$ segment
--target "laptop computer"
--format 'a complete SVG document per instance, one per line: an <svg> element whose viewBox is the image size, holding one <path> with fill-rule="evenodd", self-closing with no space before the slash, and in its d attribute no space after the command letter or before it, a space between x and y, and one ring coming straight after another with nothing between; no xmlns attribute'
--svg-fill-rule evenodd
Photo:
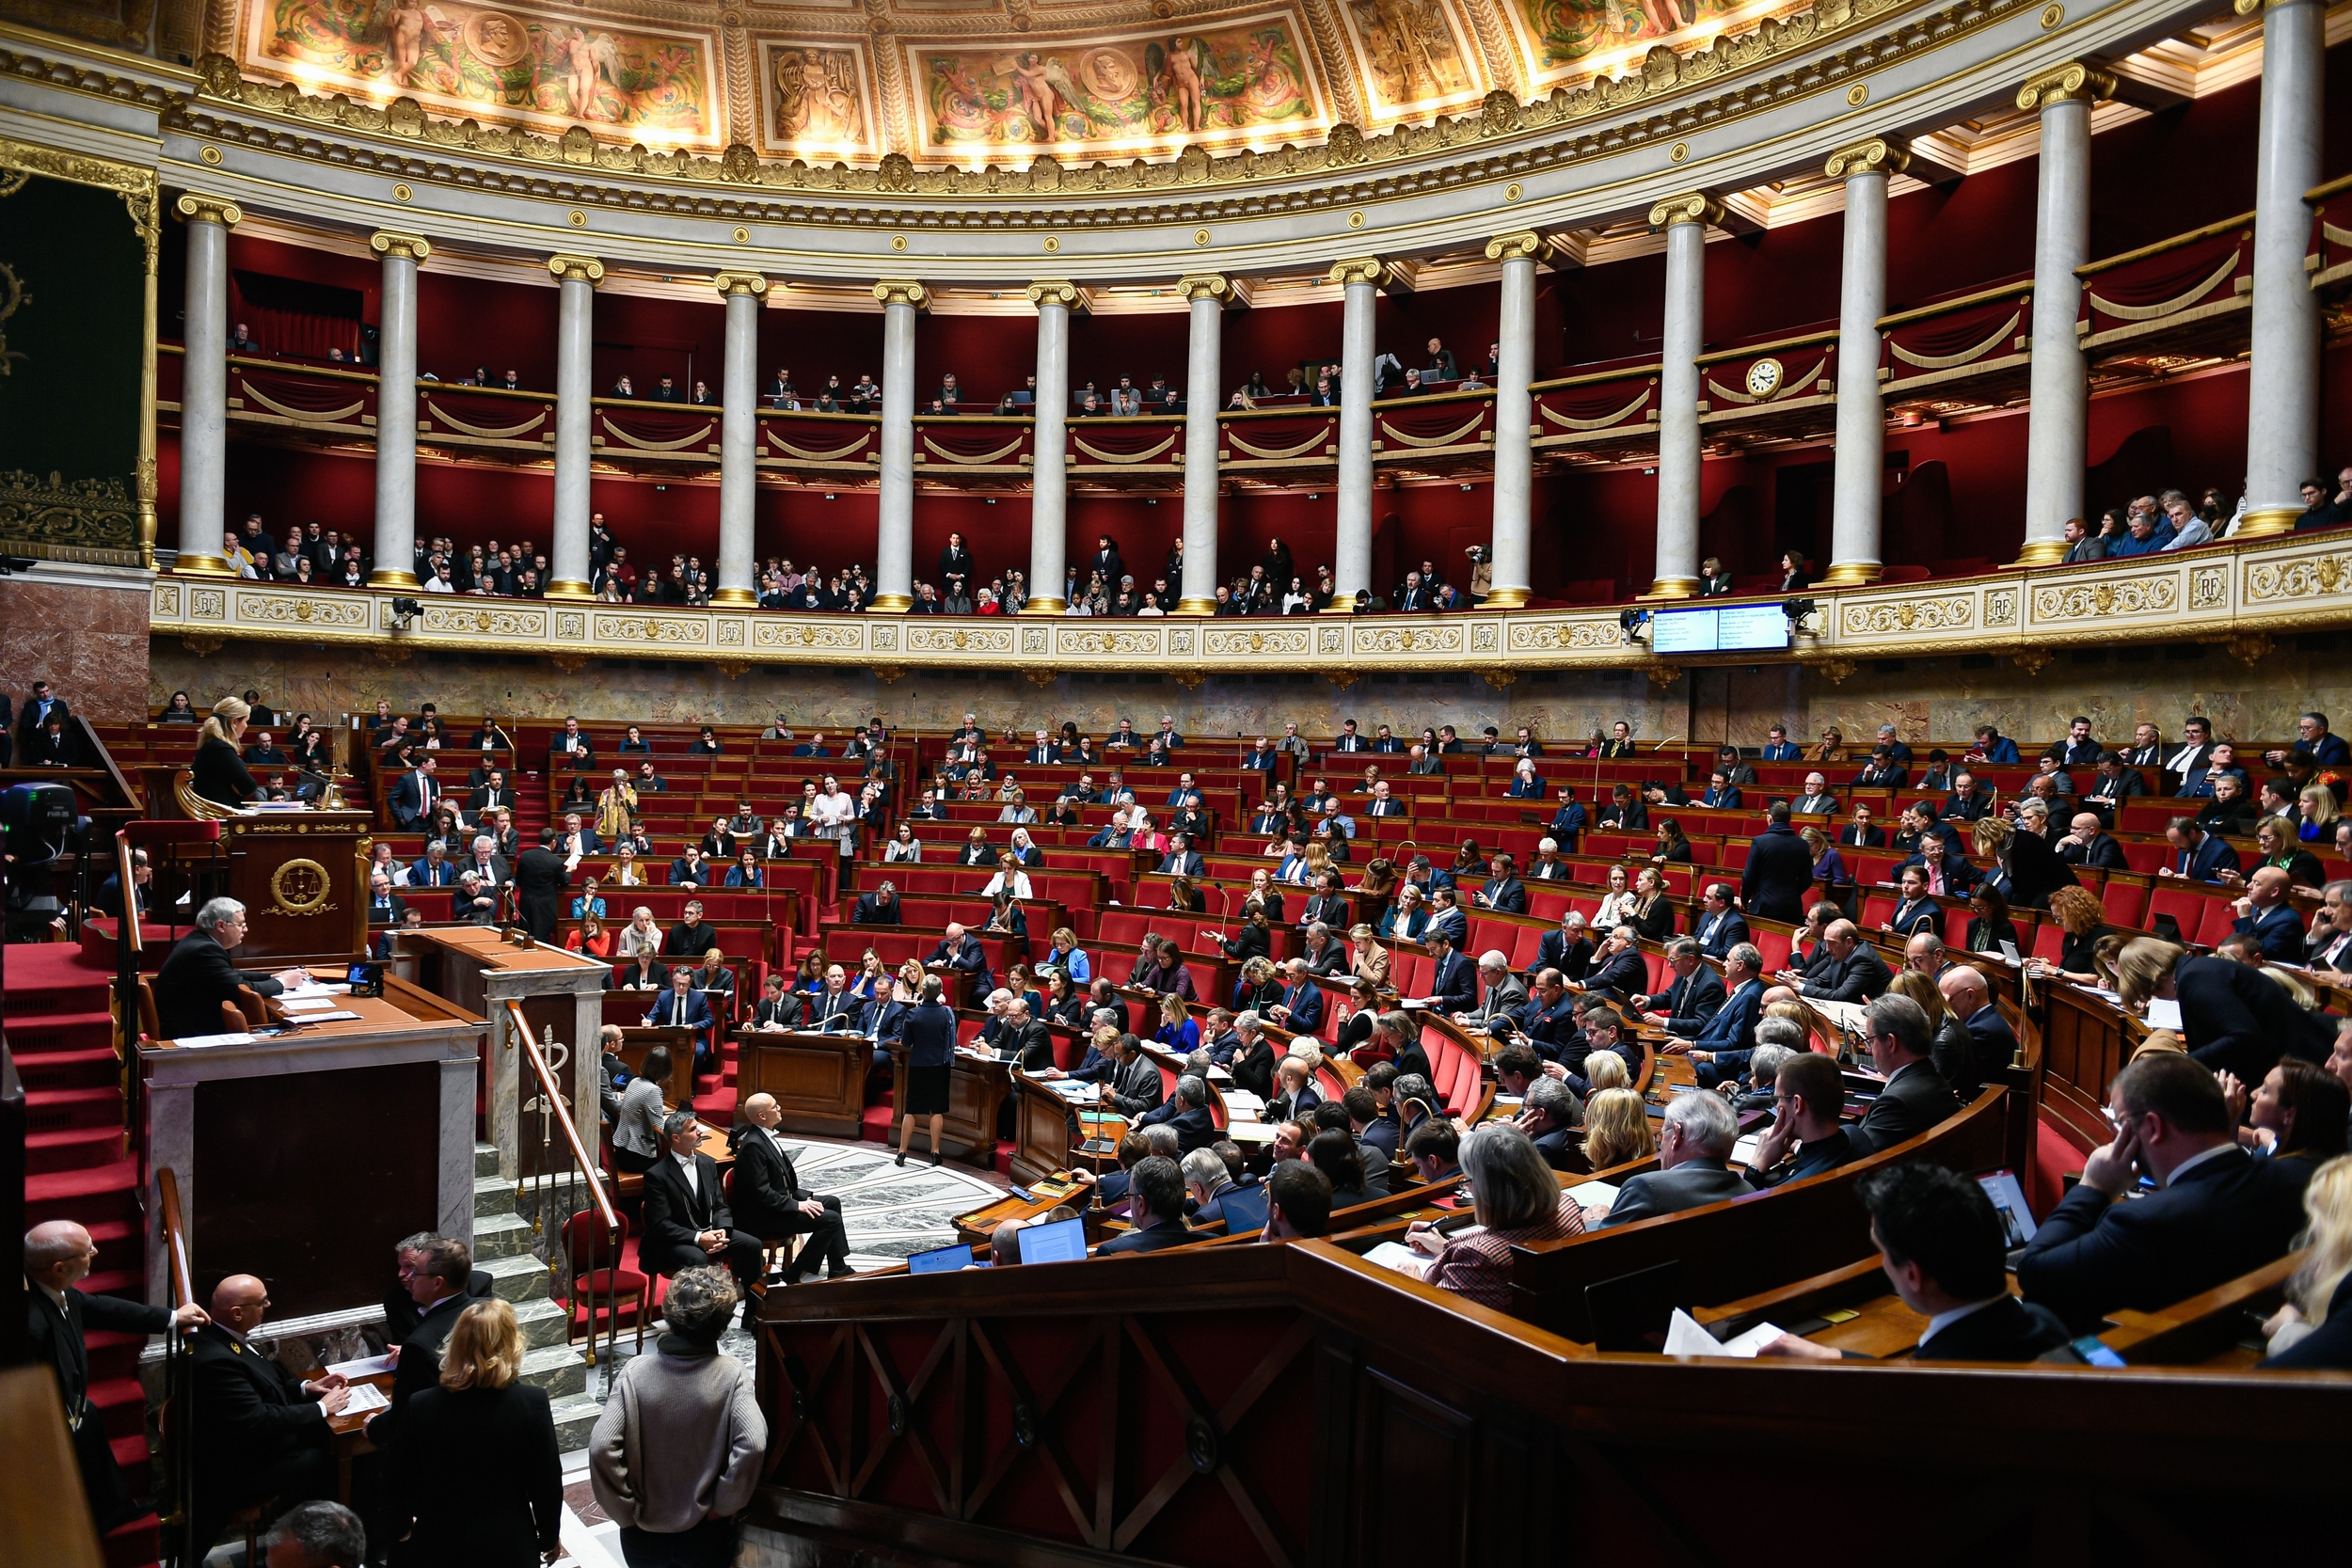
<svg viewBox="0 0 2352 1568"><path fill-rule="evenodd" d="M1028 1227L1020 1231L1018 1245L1021 1263L1025 1265L1082 1259L1088 1256L1083 1219L1073 1218Z"/></svg>
<svg viewBox="0 0 2352 1568"><path fill-rule="evenodd" d="M910 1273L915 1275L956 1271L970 1266L973 1260L973 1251L970 1245L961 1243L911 1255L907 1260Z"/></svg>

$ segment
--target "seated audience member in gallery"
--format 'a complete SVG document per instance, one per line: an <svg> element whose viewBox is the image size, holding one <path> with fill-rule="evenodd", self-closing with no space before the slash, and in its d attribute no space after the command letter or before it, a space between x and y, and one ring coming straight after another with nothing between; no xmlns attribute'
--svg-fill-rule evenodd
<svg viewBox="0 0 2352 1568"><path fill-rule="evenodd" d="M737 1518L758 1482L769 1434L751 1368L719 1348L740 1297L724 1269L702 1267L684 1271L672 1281L664 1305L665 1330L654 1354L635 1355L618 1373L616 1397L608 1399L588 1443L593 1492L605 1514L618 1525L624 1560L631 1565L657 1564L680 1568L723 1568L736 1560Z"/></svg>
<svg viewBox="0 0 2352 1568"><path fill-rule="evenodd" d="M2126 1066L2110 1085L2106 1109L2116 1138L2089 1155L2080 1181L2043 1221L2015 1270L2023 1297L2049 1308L2077 1331L2091 1331L2103 1317L2122 1307L2150 1312L2204 1291L2284 1256L2303 1225L2303 1191L2313 1171L2306 1159L2254 1159L2237 1142L2223 1090L2211 1069L2180 1052L2146 1052ZM2156 1182L2155 1192L2124 1202L2142 1175Z"/></svg>
<svg viewBox="0 0 2352 1568"><path fill-rule="evenodd" d="M2069 1341L2068 1328L2049 1308L2009 1294L2005 1272L2006 1234L2003 1220L1978 1180L1931 1164L1921 1162L1891 1166L1865 1177L1858 1188L1884 1275L1905 1306L1928 1321L1912 1356L1921 1360L2027 1362ZM1759 1351L1761 1355L1822 1361L1860 1357L1785 1333Z"/></svg>
<svg viewBox="0 0 2352 1568"><path fill-rule="evenodd" d="M432 1386L419 1390L409 1403L401 1440L390 1454L390 1534L400 1543L392 1557L396 1564L527 1565L535 1558L551 1562L559 1553L564 1514L563 1469L548 1389L521 1378L526 1345L512 1305L497 1298L467 1304L453 1323Z"/></svg>

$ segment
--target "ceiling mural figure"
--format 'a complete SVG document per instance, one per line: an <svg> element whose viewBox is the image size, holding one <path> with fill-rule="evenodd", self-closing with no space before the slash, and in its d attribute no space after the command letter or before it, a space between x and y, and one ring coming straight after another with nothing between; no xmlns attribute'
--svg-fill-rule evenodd
<svg viewBox="0 0 2352 1568"><path fill-rule="evenodd" d="M772 139L794 146L861 148L867 135L858 53L854 50L785 45L774 47L770 56L770 78L773 87Z"/></svg>
<svg viewBox="0 0 2352 1568"><path fill-rule="evenodd" d="M1387 110L1453 100L1473 93L1477 86L1440 0L1353 0L1348 8L1350 21L1363 44L1374 101Z"/></svg>

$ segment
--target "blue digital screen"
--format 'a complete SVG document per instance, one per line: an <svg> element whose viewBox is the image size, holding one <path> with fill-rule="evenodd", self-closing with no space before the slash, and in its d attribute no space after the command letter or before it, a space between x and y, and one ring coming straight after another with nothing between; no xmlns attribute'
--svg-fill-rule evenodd
<svg viewBox="0 0 2352 1568"><path fill-rule="evenodd" d="M1083 1219L1073 1218L1028 1227L1020 1232L1018 1246L1020 1260L1024 1265L1082 1259L1088 1256Z"/></svg>
<svg viewBox="0 0 2352 1568"><path fill-rule="evenodd" d="M1779 603L1720 608L1655 611L1651 623L1650 647L1657 654L1785 650L1789 644L1788 621Z"/></svg>
<svg viewBox="0 0 2352 1568"><path fill-rule="evenodd" d="M954 1272L969 1266L973 1259L972 1248L967 1244L958 1244L912 1255L908 1259L909 1273L918 1275L939 1272Z"/></svg>

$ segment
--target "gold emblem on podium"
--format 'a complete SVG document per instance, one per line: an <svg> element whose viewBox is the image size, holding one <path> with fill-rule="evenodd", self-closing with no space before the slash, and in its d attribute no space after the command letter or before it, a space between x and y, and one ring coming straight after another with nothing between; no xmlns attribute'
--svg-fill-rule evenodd
<svg viewBox="0 0 2352 1568"><path fill-rule="evenodd" d="M327 902L332 883L326 869L317 862L308 859L294 859L283 863L271 874L270 886L274 912L295 917L309 917L325 911L332 906Z"/></svg>

